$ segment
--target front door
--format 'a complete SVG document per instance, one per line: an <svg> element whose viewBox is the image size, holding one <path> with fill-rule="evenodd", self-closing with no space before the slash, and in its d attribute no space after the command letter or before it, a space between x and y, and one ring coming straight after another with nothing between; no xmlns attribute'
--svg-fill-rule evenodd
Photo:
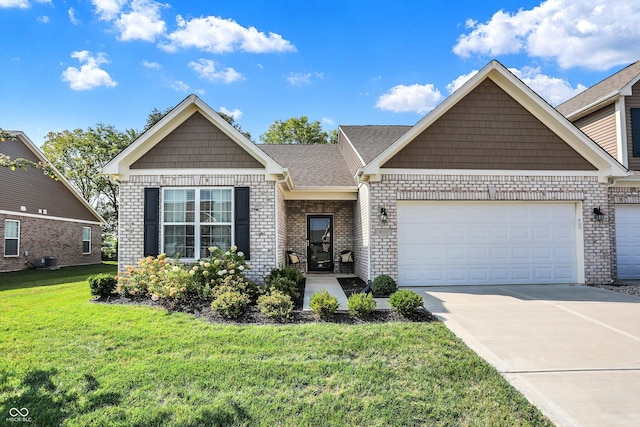
<svg viewBox="0 0 640 427"><path fill-rule="evenodd" d="M307 219L307 239L308 253L307 255L309 271L333 271L333 255L332 233L332 216L328 215L310 215Z"/></svg>

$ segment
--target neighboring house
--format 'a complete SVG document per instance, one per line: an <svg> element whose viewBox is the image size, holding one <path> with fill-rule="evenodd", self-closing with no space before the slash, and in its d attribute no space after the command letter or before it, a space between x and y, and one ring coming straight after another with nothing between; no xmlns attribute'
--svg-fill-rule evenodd
<svg viewBox="0 0 640 427"><path fill-rule="evenodd" d="M639 60L588 89L557 107L558 111L564 115L588 136L605 149L622 164L631 170L630 176L614 180L608 190L609 196L607 214L611 241L612 275L614 279L640 279L640 62Z"/></svg>
<svg viewBox="0 0 640 427"><path fill-rule="evenodd" d="M43 266L42 261L46 256L46 267L101 263L101 226L104 222L100 216L59 172L53 168L56 179L49 177L39 169L28 167L24 169L11 170L7 168L0 168L0 233L3 237L3 242L0 248L0 271L10 271ZM0 143L0 151L13 159L20 158L43 164L50 164L33 142L22 132L7 132L17 138Z"/></svg>
<svg viewBox="0 0 640 427"><path fill-rule="evenodd" d="M309 271L338 271L342 249L354 251L355 273L365 281L386 273L396 278L401 286L526 283L610 283L614 268L610 252L611 231L606 222L597 221L593 213L597 207L608 211L610 183L627 176L629 171L500 64L494 60L414 126L340 126L338 145L257 145L245 138L196 96L191 95L103 168L105 173L120 181L120 269L144 256L165 252L191 261L207 255L206 248L213 245L225 248L235 244L248 255L252 278L259 281L274 267L285 264L285 251L292 250L307 254Z"/></svg>

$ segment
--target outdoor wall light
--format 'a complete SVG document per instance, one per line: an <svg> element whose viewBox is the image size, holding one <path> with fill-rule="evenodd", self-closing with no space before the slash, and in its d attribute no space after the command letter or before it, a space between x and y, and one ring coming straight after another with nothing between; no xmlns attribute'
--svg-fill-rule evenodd
<svg viewBox="0 0 640 427"><path fill-rule="evenodd" d="M388 218L386 210L384 207L381 207L380 210L380 220L382 223L386 223Z"/></svg>
<svg viewBox="0 0 640 427"><path fill-rule="evenodd" d="M593 212L595 220L599 222L603 221L604 217L604 214L599 207L593 209Z"/></svg>

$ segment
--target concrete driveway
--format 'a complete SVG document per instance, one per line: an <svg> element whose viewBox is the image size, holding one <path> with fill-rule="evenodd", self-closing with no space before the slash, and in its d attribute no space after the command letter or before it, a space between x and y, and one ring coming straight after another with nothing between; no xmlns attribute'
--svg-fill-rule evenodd
<svg viewBox="0 0 640 427"><path fill-rule="evenodd" d="M559 426L640 426L640 297L584 286L552 285L514 285L510 286L475 286L433 287L412 289L422 293L426 308L441 318L446 326L482 357L490 363L514 386Z"/></svg>

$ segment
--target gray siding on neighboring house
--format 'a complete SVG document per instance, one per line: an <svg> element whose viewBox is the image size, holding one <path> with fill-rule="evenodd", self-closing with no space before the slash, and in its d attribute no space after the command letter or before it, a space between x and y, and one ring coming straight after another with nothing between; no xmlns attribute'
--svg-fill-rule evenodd
<svg viewBox="0 0 640 427"><path fill-rule="evenodd" d="M291 249L306 256L307 252L307 216L315 214L333 214L333 260L336 260L342 250L354 250L354 244L353 216L355 201L334 201L330 200L326 201L308 200L286 200L287 216L287 249ZM339 271L340 264L337 261L334 266L334 271Z"/></svg>
<svg viewBox="0 0 640 427"><path fill-rule="evenodd" d="M201 114L196 112L144 155L131 165L131 169L166 169L221 168L227 169L236 168L263 168L262 164L248 153L234 141Z"/></svg>
<svg viewBox="0 0 640 427"><path fill-rule="evenodd" d="M120 182L120 201L121 205L119 221L119 269L123 270L126 266L135 266L138 260L143 258L144 232L144 189L148 187L213 187L217 186L238 187L250 187L250 248L251 258L249 263L253 268L246 274L249 279L261 283L266 275L277 265L275 249L277 237L275 227L275 182L266 180L264 175L202 175L196 183L196 177L192 175L166 176L146 175L133 175L129 181Z"/></svg>
<svg viewBox="0 0 640 427"><path fill-rule="evenodd" d="M557 177L543 176L509 176L431 175L392 175L383 174L382 181L370 183L371 189L371 199L386 207L388 218L386 225L374 220L371 223L371 272L373 278L381 274L389 274L398 279L397 200L478 201L489 201L488 187L496 188L496 201L569 201L582 202L585 268L585 280L587 284L601 284L610 283L611 273L610 228L605 224L593 220L593 208L607 206L608 202L607 185L598 182L597 177L561 176Z"/></svg>
<svg viewBox="0 0 640 427"><path fill-rule="evenodd" d="M603 108L575 121L574 125L580 129L588 136L601 146L616 159L618 152L617 148L616 127L615 106L612 104Z"/></svg>
<svg viewBox="0 0 640 427"><path fill-rule="evenodd" d="M388 168L451 169L548 170L596 170L593 166L510 96L493 82L488 79L483 82L381 167Z"/></svg>
<svg viewBox="0 0 640 427"><path fill-rule="evenodd" d="M626 118L627 128L628 164L628 168L636 171L640 171L640 157L633 157L633 145L634 143L631 131L631 108L640 108L640 81L633 86L632 91L633 95L625 97ZM640 144L640 141L634 142Z"/></svg>
<svg viewBox="0 0 640 427"><path fill-rule="evenodd" d="M44 174L42 170L29 167L25 169L17 169L13 171L7 168L0 168L0 210L30 214L38 214L46 210L48 216L76 219L95 222L99 221L62 182L53 179ZM0 151L12 158L23 158L39 163L38 157L19 140L0 143ZM22 210L23 205L26 210Z"/></svg>
<svg viewBox="0 0 640 427"><path fill-rule="evenodd" d="M0 243L0 271L14 271L29 268L30 264L24 263L27 259L38 266L42 257L48 256L57 257L59 267L74 265L93 264L101 263L101 229L99 225L60 220L42 217L37 218L22 216L18 214L0 214L0 235L3 239ZM20 221L20 234L19 247L20 257L5 257L4 250L4 226L7 219ZM89 254L83 254L83 227L91 227L91 250ZM29 252L28 257L24 257L25 250Z"/></svg>

